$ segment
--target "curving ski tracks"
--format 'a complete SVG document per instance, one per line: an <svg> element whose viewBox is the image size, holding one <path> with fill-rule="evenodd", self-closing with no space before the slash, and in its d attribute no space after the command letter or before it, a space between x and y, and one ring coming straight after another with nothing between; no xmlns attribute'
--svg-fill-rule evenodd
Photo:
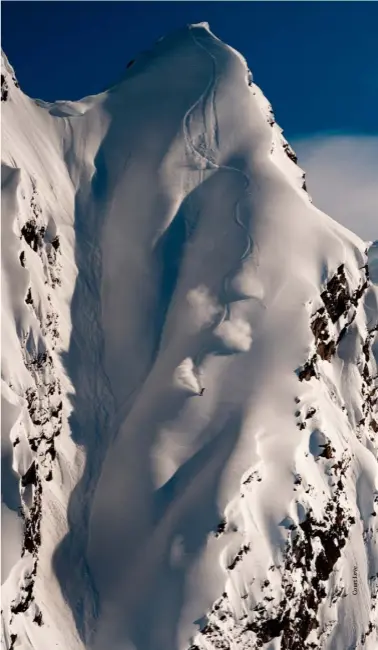
<svg viewBox="0 0 378 650"><path fill-rule="evenodd" d="M203 106L204 122L206 127L205 116L205 105L211 95L211 103L214 127L213 129L216 146L218 147L219 143L219 126L217 116L215 98L215 92L218 79L216 58L203 44L198 41L193 33L192 26L189 26L189 34L195 45L200 48L211 58L213 70L212 76L203 92L193 105L189 108L184 117L183 123L184 129L184 137L186 145L193 155L194 159L200 158L205 165L204 169L223 170L233 172L241 175L245 181L243 194L237 201L234 206L234 213L233 217L234 221L244 232L247 240L245 250L235 265L224 278L222 290L224 306L223 312L218 322L212 326L212 331L226 320L230 320L230 308L231 302L228 298L229 294L229 283L242 262L252 255L253 247L253 241L247 227L243 222L240 216L240 205L245 196L249 194L247 191L250 186L250 180L247 174L233 166L225 165L219 165L210 158L208 154L204 155L195 145L191 136L189 124L192 113L202 104ZM204 356L207 347L203 347L194 359L194 364L198 368Z"/></svg>

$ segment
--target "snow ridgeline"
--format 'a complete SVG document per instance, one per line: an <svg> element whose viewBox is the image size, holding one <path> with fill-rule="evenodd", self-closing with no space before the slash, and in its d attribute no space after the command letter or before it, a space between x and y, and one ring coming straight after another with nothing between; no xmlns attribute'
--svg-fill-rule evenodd
<svg viewBox="0 0 378 650"><path fill-rule="evenodd" d="M6 59L3 66L2 258L3 298L2 425L3 503L3 647L33 650L141 650L330 649L376 648L378 569L376 512L377 502L377 245L367 246L314 207L305 191L303 172L241 56L218 40L203 23L162 39L127 70L121 83L95 98L49 104L24 96Z"/></svg>

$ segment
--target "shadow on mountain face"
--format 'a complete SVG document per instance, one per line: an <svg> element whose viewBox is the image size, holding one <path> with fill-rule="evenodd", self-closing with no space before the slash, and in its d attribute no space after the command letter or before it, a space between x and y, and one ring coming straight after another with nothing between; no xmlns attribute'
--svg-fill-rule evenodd
<svg viewBox="0 0 378 650"><path fill-rule="evenodd" d="M205 546L208 536L216 529L220 518L217 502L217 498L222 472L237 442L241 426L240 414L235 413L229 415L223 425L212 439L201 447L199 451L183 465L178 470L167 483L154 493L154 522L151 534L138 559L141 564L155 564L157 570L152 572L153 580L143 584L129 585L129 593L125 593L125 602L129 601L130 607L125 607L125 618L128 623L127 628L136 648L146 650L164 650L176 647L178 630L188 583L188 577ZM175 560L173 555L176 544L180 544L182 556ZM163 548L163 562L160 557Z"/></svg>
<svg viewBox="0 0 378 650"><path fill-rule="evenodd" d="M80 636L86 643L100 613L99 595L86 560L89 523L93 499L104 459L121 421L127 417L157 357L164 328L186 251L188 218L192 223L192 235L195 230L201 196L206 193L208 184L216 181L216 175L196 188L181 204L175 216L157 244L153 253L160 273L156 300L151 313L151 324L154 333L149 342L148 360L136 382L134 394L122 405L117 407L109 379L104 368L104 332L102 327L101 294L102 261L101 256L101 234L105 212L103 200L107 191L107 172L105 162L100 151L96 161L96 173L89 191L96 196L100 207L90 215L88 208L88 193L83 189L78 191L75 204L76 264L79 270L71 307L72 329L70 348L64 359L65 368L74 388L71 398L73 408L70 418L70 427L74 442L84 450L85 464L81 479L72 492L68 509L69 531L54 555L54 567L65 598L71 607ZM200 526L193 521L189 531L184 528L189 525L183 521L177 525L190 549L190 557L194 559L204 543L217 518L215 502L219 472L236 442L234 435L226 436L226 429L198 453L197 457L188 462L156 497L156 525L158 531L165 517L164 512L170 509L173 500L168 495L178 490L185 493L184 485L194 479L200 471L200 459L213 457L212 464L218 457L217 470L206 479L209 484L203 504L207 514ZM184 583L185 572L168 574L170 585L167 592L169 607L173 607L171 597L175 602L171 628L167 633L173 637ZM148 634L144 626L139 630L138 617L130 621L130 631L142 648L149 648ZM153 493L151 470L146 464L144 481ZM153 582L151 593L157 593L162 588ZM168 565L168 559L160 570L162 576ZM165 600L160 596L161 607ZM151 617L156 618L152 608Z"/></svg>
<svg viewBox="0 0 378 650"><path fill-rule="evenodd" d="M80 635L85 638L86 621L97 617L97 597L86 562L87 531L92 499L108 444L114 433L112 425L116 417L116 407L109 380L104 369L104 334L102 326L101 284L102 270L101 247L101 235L106 211L104 202L108 189L107 167L101 149L96 160L96 171L91 186L85 190L85 182L78 190L75 203L75 231L76 239L75 262L79 271L77 278L71 306L72 332L69 350L63 357L64 365L74 388L71 398L73 409L69 422L74 442L85 450L85 466L83 474L71 496L68 510L69 532L56 552L54 559L54 566L65 597L71 606ZM136 388L142 385L153 363L164 322L179 271L181 257L185 241L184 211L186 207L181 205L179 219L175 218L158 245L156 255L161 264L160 290L157 296L151 324L154 328L154 337L150 346L148 362L137 379ZM90 207L93 195L98 204L97 208Z"/></svg>
<svg viewBox="0 0 378 650"><path fill-rule="evenodd" d="M73 387L70 427L73 441L82 448L84 459L83 472L71 495L68 508L68 532L53 558L54 566L64 597L71 607L79 634L86 645L92 645L93 632L103 616L102 586L92 573L87 557L89 533L91 526L93 505L105 460L118 437L120 424L127 419L156 361L187 248L189 220L194 234L197 225L198 207L214 185L221 187L218 209L229 213L243 189L241 180L226 201L227 187L224 176L235 178L234 172L214 171L204 180L194 165L187 168L186 174L193 174L198 185L187 194L160 238L149 252L156 289L147 306L146 335L143 340L143 357L136 368L123 352L116 361L122 372L122 382L114 382L105 359L107 334L104 324L103 287L104 263L103 234L114 193L122 181L124 203L116 221L138 219L143 226L148 217L133 200L128 205L127 182L132 193L140 181L126 165L132 151L140 145L137 135L132 136L132 146L117 125L111 125L94 161L94 176L83 167L75 201L75 261L78 272L71 307L72 332L69 349L62 360ZM240 415L228 412L219 426L212 425L211 435L203 432L202 445L197 453L180 467L167 484L158 490L154 488L150 457L160 421L144 437L135 449L130 441L126 443L126 463L141 469L135 481L129 477L128 497L131 504L141 485L153 515L147 536L141 535L131 554L120 568L118 555L110 548L120 543L99 519L98 527L105 535L111 551L107 554L100 548L109 575L122 572L128 579L117 600L118 613L113 638L119 632L122 638L131 637L139 650L163 650L174 647L188 573L204 547L207 538L218 522L217 498L222 469L235 447L240 431ZM183 114L199 98L197 89L185 107L169 125L166 142L154 143L158 166L182 125ZM171 569L170 548L177 536L184 540L186 560L182 567ZM153 208L153 223L158 225L167 221L167 203L157 193ZM189 396L184 393L173 399L163 417L169 420L179 413ZM130 537L125 540L131 549L136 533L132 525L139 517L137 498L127 514ZM138 567L142 570L144 563L153 565L152 577L136 586L131 577ZM109 521L120 516L119 495L114 493L107 502ZM215 208L207 228L216 229L217 212ZM227 255L221 270L230 273L232 264ZM114 474L125 472L121 458L113 470ZM165 621L160 640L155 637L159 621ZM118 276L117 292L128 291ZM143 179L144 184L155 181L156 170L152 166L152 178ZM237 226L233 224L237 239L245 247ZM111 108L119 99L109 98ZM68 167L74 158L70 150ZM125 313L126 318L134 318L133 314ZM133 132L132 126L128 125L128 134ZM154 114L160 114L154 104Z"/></svg>

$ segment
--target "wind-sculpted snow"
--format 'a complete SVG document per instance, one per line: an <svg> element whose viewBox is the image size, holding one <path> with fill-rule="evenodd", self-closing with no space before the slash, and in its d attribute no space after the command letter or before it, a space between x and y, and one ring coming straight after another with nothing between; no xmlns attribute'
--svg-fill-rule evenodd
<svg viewBox="0 0 378 650"><path fill-rule="evenodd" d="M36 650L210 650L376 648L378 569L376 509L378 504L377 443L378 439L376 337L378 323L375 243L369 247L314 207L305 189L304 174L243 58L200 24L162 39L129 66L121 83L96 97L52 104L28 99L20 90L7 60L4 64L3 105L3 389L5 485L2 508L7 523L2 621L5 648Z"/></svg>

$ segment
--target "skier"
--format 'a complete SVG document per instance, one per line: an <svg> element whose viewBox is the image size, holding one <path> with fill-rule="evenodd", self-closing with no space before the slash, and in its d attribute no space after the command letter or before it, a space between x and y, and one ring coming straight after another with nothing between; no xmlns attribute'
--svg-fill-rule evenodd
<svg viewBox="0 0 378 650"><path fill-rule="evenodd" d="M201 396L204 394L205 388L201 388L201 389L198 395Z"/></svg>

